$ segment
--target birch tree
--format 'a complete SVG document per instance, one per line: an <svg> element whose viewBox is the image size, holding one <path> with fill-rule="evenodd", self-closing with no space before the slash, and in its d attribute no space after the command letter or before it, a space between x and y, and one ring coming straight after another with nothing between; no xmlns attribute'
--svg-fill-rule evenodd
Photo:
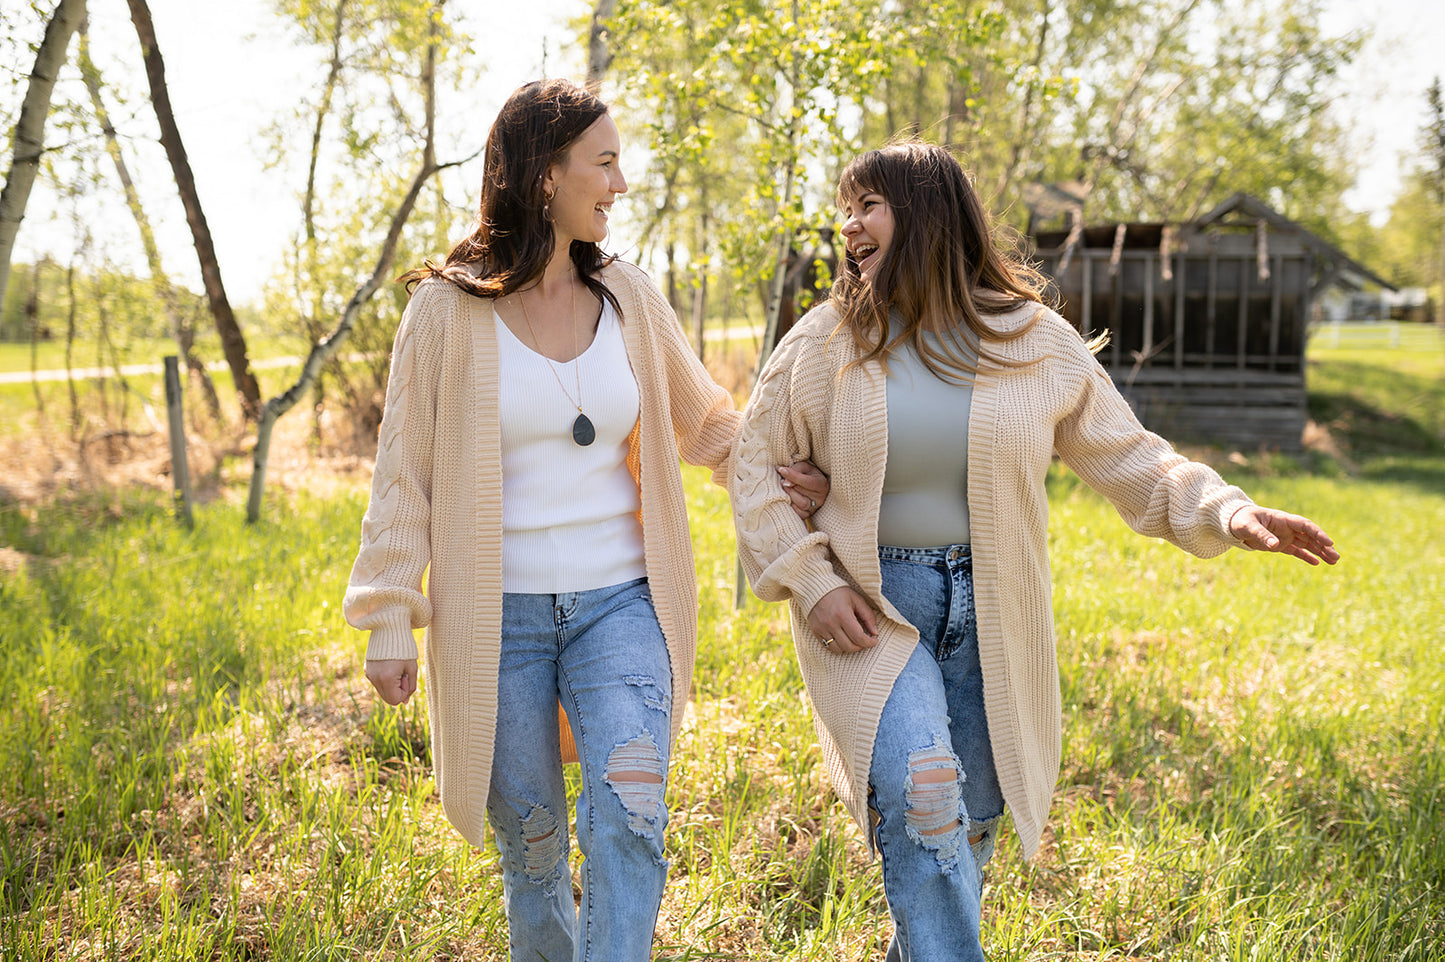
<svg viewBox="0 0 1445 962"><path fill-rule="evenodd" d="M589 90L597 91L612 60L612 55L608 41L608 21L612 17L616 7L616 0L595 0L590 23L587 51L586 84Z"/></svg>
<svg viewBox="0 0 1445 962"><path fill-rule="evenodd" d="M1445 317L1441 312L1445 304L1445 95L1442 91L1441 77L1437 75L1425 94L1429 109L1427 122L1421 132L1421 142L1426 162L1421 173L1422 180L1429 185L1429 194L1434 202L1439 257L1435 279L1437 287L1436 318Z"/></svg>
<svg viewBox="0 0 1445 962"><path fill-rule="evenodd" d="M180 296L165 270L153 228L132 177L103 96L101 74L90 56L87 27L83 24L79 32L78 64L90 99L96 122L101 129L107 152L114 166L129 210L136 224L153 284L182 359L195 382L200 385L212 418L219 423L222 413L218 396L209 374L194 348L194 326L182 308Z"/></svg>
<svg viewBox="0 0 1445 962"><path fill-rule="evenodd" d="M85 17L85 0L60 0L48 22L43 38L38 48L14 134L14 146L11 163L0 196L0 304L4 303L14 245L44 149L44 133L56 80L64 63L71 38Z"/></svg>
<svg viewBox="0 0 1445 962"><path fill-rule="evenodd" d="M312 345L298 378L288 389L266 401L260 415L247 503L247 520L254 523L260 519L272 435L277 420L293 408L316 381L322 369L351 334L364 307L391 275L403 232L428 181L443 170L462 161L439 163L436 158L436 98L438 61L442 53L445 27L442 17L445 0L437 0L424 8L426 31L418 79L423 105L420 152L417 168L403 197L392 213L372 271L352 292L332 331ZM328 105L339 76L339 48L335 45L323 99ZM308 176L308 200L314 196L315 164ZM314 231L314 223L308 220L309 230ZM348 0L339 0L337 10Z"/></svg>

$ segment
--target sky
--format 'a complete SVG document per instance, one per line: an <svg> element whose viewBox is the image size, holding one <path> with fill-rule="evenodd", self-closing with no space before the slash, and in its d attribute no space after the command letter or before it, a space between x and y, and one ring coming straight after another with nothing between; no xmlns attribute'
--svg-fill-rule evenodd
<svg viewBox="0 0 1445 962"><path fill-rule="evenodd" d="M315 85L319 70L313 53L300 52L287 40L267 0L149 0L178 121L188 151L231 299L239 303L258 299L299 219L297 174L273 168L259 132ZM1324 26L1331 34L1370 28L1374 33L1346 77L1348 93L1339 105L1354 127L1360 178L1344 202L1381 223L1401 185L1402 159L1414 152L1425 117L1424 89L1445 67L1445 0L1325 0ZM589 0L450 0L448 11L462 18L486 67L469 113L480 119L476 147L506 96L520 84L544 74L555 76L578 76L582 54L559 43L570 38L565 21L589 13ZM188 230L165 168L132 170L138 180L170 195L147 197L168 269L178 278L200 289ZM27 259L47 250L68 251L71 211L36 191L18 240L16 258ZM135 57L135 37L123 4L92 4L91 38L98 63ZM98 242L121 258L137 248L133 225L118 207L95 218L102 226Z"/></svg>

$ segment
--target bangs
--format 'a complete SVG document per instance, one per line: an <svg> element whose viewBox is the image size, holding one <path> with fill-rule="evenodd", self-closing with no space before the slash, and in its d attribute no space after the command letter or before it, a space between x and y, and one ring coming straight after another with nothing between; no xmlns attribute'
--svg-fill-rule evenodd
<svg viewBox="0 0 1445 962"><path fill-rule="evenodd" d="M844 210L849 202L867 193L878 193L892 204L893 200L882 186L885 180L883 169L883 151L871 150L857 157L847 165L840 176L835 201L836 206Z"/></svg>

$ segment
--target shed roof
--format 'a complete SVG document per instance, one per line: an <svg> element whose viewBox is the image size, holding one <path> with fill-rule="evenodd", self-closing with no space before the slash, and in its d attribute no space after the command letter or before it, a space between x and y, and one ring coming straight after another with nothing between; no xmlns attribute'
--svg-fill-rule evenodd
<svg viewBox="0 0 1445 962"><path fill-rule="evenodd" d="M1245 192L1237 192L1194 222L1194 226L1202 228L1212 226L1252 226L1261 219L1278 229L1297 233L1303 243L1319 255L1333 262L1343 271L1347 271L1391 291L1398 290L1395 286L1349 256L1334 245L1302 225L1284 216L1257 198Z"/></svg>
<svg viewBox="0 0 1445 962"><path fill-rule="evenodd" d="M1275 230L1295 235L1300 244L1328 263L1332 269L1323 284L1340 283L1358 290L1368 281L1390 291L1397 291L1395 286L1346 254L1334 245L1297 222L1286 217L1249 193L1237 192L1197 220L1180 225L1168 225L1156 222L1115 223L1078 226L1073 230L1036 231L1035 242L1042 248L1066 248L1077 245L1087 248L1107 248L1118 244L1127 249L1158 247L1167 227L1174 226L1188 231L1220 227L1254 228L1261 220ZM1125 229L1122 238L1117 233L1120 226Z"/></svg>

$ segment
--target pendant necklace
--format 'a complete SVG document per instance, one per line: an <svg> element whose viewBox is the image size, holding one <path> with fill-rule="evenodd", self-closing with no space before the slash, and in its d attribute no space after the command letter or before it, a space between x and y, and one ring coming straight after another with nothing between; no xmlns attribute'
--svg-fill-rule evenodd
<svg viewBox="0 0 1445 962"><path fill-rule="evenodd" d="M580 446L589 446L595 439L595 429L593 424L582 410L582 394L580 384L580 351L576 327L576 293L575 274L569 279L573 282L571 288L572 322L574 338L574 373L576 377L577 398L575 403L563 384L552 359L541 350L541 345L527 311L524 298L521 292L517 294L528 329L538 350L546 361L564 395L578 409L578 415L572 426L572 435L574 442Z"/></svg>

